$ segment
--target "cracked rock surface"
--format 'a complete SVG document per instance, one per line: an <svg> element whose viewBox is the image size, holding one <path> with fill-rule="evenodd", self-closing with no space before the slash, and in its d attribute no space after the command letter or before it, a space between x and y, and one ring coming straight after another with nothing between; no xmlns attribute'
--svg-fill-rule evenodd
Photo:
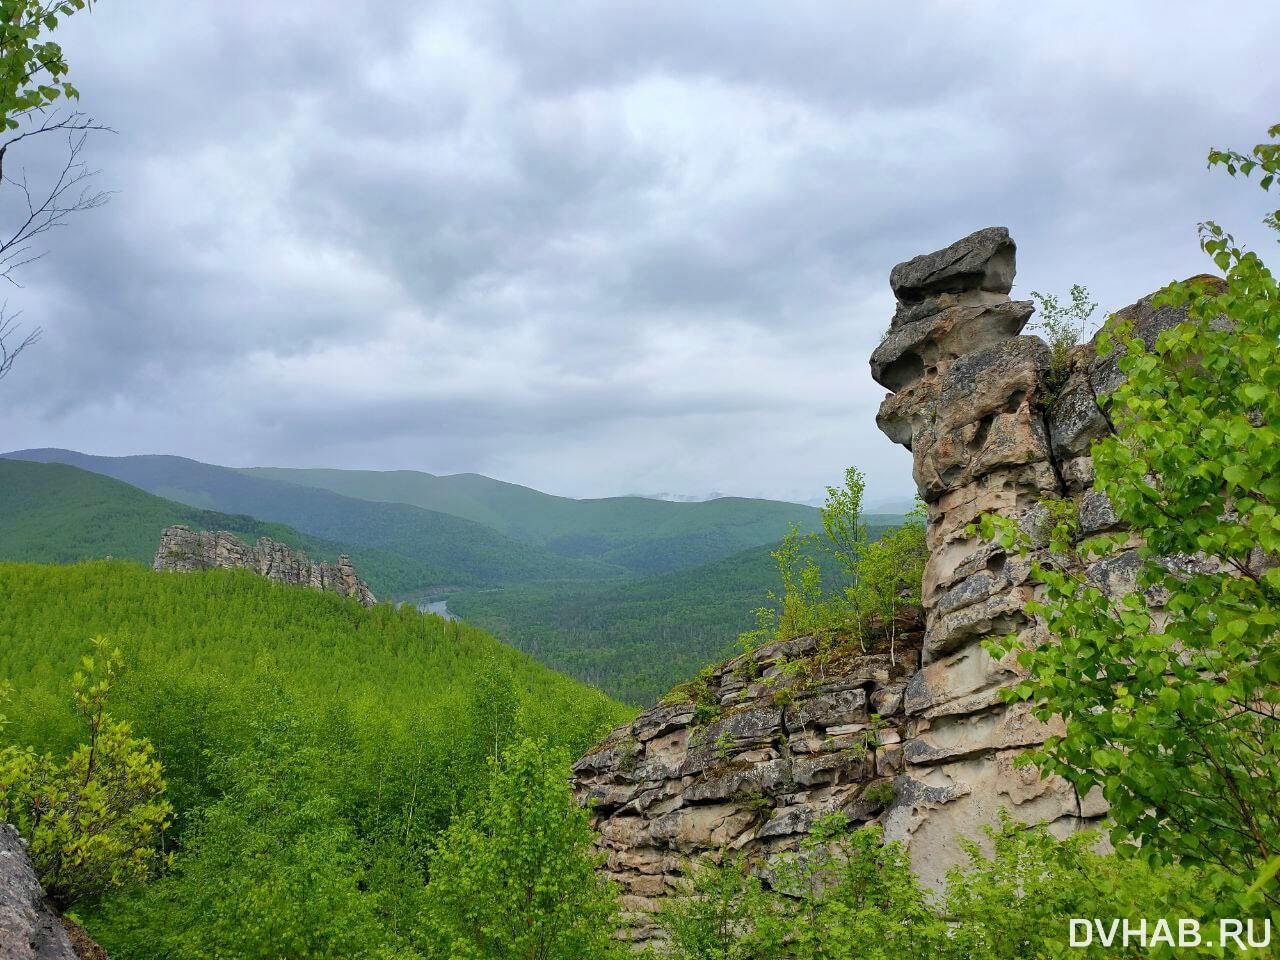
<svg viewBox="0 0 1280 960"><path fill-rule="evenodd" d="M309 560L303 552L293 550L285 544L263 537L252 546L231 533L194 531L183 525L173 525L164 530L153 564L154 570L183 572L220 568L246 569L286 585L299 586L355 599L366 607L374 606L376 599L366 583L358 577L349 556L340 556L335 564Z"/></svg>

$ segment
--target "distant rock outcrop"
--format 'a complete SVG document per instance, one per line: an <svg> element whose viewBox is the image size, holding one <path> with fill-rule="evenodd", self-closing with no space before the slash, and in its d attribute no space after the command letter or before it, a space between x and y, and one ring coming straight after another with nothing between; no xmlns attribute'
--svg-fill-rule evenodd
<svg viewBox="0 0 1280 960"><path fill-rule="evenodd" d="M78 960L70 938L59 917L46 901L25 847L13 826L0 822L0 958L7 960Z"/></svg>
<svg viewBox="0 0 1280 960"><path fill-rule="evenodd" d="M1092 443L1111 432L1106 397L1121 381L1115 353L1099 355L1097 339L1057 358L1040 338L1020 334L1033 312L1032 303L1010 300L1017 250L1006 228L992 227L895 267L889 279L899 305L883 341L870 358L873 378L890 390L876 418L884 434L913 451L913 478L929 512L918 653L897 670L869 669L877 658L853 658L847 671L810 685L770 684L770 677L814 676L811 638L772 645L715 670L699 697L656 707L615 733L574 767L578 797L594 806L608 873L620 882L636 915L643 918L672 887L682 857L735 848L753 857L766 880L772 855L795 846L816 815L840 809L853 824L873 818L910 850L914 871L934 886L964 857L958 840L975 837L1005 809L1021 822L1046 822L1059 834L1097 823L1108 809L1097 789L1081 797L1063 780L1014 763L1018 756L1061 728L1036 721L1024 704L1006 704L1001 692L1024 677L1014 655L998 662L986 652L984 640L1014 634L1031 643L1053 642L1025 608L1043 589L1032 577L1032 562L968 532L969 523L988 513L1016 518L1033 539L1047 517L1046 499L1073 499L1083 537L1118 528L1117 518L1104 494L1093 489ZM1132 538L1119 553L1094 560L1086 573L1099 588L1119 596L1134 588L1139 541ZM1185 312L1156 305L1152 295L1118 313L1146 343L1187 318ZM657 929L641 919L635 936L649 940ZM716 719L695 723L698 710Z"/></svg>
<svg viewBox="0 0 1280 960"><path fill-rule="evenodd" d="M263 537L253 547L231 533L194 531L183 525L173 525L164 530L153 564L154 570L183 572L219 568L247 569L280 583L330 592L355 599L366 607L374 606L376 599L365 582L358 577L349 557L340 555L335 566L323 561L309 561L303 552L293 550L285 544Z"/></svg>

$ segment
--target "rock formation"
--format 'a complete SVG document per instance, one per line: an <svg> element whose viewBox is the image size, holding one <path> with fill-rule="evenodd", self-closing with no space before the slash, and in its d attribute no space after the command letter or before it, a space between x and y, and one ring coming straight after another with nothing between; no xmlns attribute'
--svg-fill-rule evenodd
<svg viewBox="0 0 1280 960"><path fill-rule="evenodd" d="M906 721L902 707L907 678L916 670L923 632L918 617L907 616L899 624L895 654L863 654L856 643L824 649L811 637L773 643L726 662L616 731L573 767L578 801L592 804L609 872L622 886L624 908L634 923L627 932L642 943L658 933L648 918L657 902L680 879L683 857L727 849L743 852L765 865L773 855L792 850L817 818L840 810L856 824L873 820L892 798L892 779L902 772Z"/></svg>
<svg viewBox="0 0 1280 960"><path fill-rule="evenodd" d="M323 561L311 562L302 551L294 551L286 545L268 538L261 538L252 547L231 533L194 531L183 525L173 525L164 530L153 564L154 570L184 572L217 568L238 568L250 570L280 583L330 592L355 599L366 607L374 606L376 599L365 582L358 577L349 557L340 555L335 566Z"/></svg>
<svg viewBox="0 0 1280 960"><path fill-rule="evenodd" d="M56 912L47 904L25 847L13 827L0 822L0 956L8 960L78 960L71 939Z"/></svg>
<svg viewBox="0 0 1280 960"><path fill-rule="evenodd" d="M913 478L928 510L919 664L903 661L910 674L857 666L833 681L802 686L784 709L771 685L740 676L745 668L763 667L762 676L812 672L813 639L766 646L749 662L740 657L711 674L707 693L724 715L699 726L691 703L659 705L615 733L575 767L578 797L594 803L608 870L626 889L630 909L645 912L671 887L680 856L732 848L758 855L766 879L768 856L794 845L816 815L839 808L854 822L877 818L889 838L903 841L921 878L934 885L963 857L956 841L997 820L1001 807L1023 822L1048 822L1058 834L1097 822L1107 811L1097 792L1079 798L1066 782L1013 762L1026 748L1042 743L1056 727L1037 722L1023 705L1007 705L1000 692L1022 677L1013 657L997 662L984 649L982 641L1014 633L1031 642L1051 642L1024 609L1039 589L1031 577L1031 562L965 531L984 512L1016 517L1033 539L1042 527L1048 499L1072 498L1085 536L1117 527L1106 496L1093 490L1092 443L1110 430L1105 397L1121 379L1114 354L1099 355L1096 342L1077 346L1062 363L1038 337L1020 335L1034 308L1011 297L1016 248L1006 229L994 226L895 267L889 279L898 304L889 329L870 359L873 378L890 390L876 419L884 434L913 451ZM1148 344L1186 315L1146 298L1118 313ZM1132 587L1137 566L1136 541L1127 550L1095 561L1088 575L1104 589L1123 593ZM871 737L868 724L871 713L885 716L888 726ZM875 804L887 791L868 787L893 776L890 802ZM640 939L654 935L652 926L639 926Z"/></svg>

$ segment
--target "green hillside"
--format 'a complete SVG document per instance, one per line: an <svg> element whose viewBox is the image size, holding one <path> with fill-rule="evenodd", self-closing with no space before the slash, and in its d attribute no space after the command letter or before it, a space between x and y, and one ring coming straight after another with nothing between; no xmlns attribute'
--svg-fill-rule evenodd
<svg viewBox="0 0 1280 960"><path fill-rule="evenodd" d="M373 548L337 543L303 534L283 524L265 522L246 516L203 510L154 496L118 480L62 464L50 464L0 459L0 490L4 490L4 508L0 513L0 561L63 563L112 557L151 564L163 529L178 522L196 529L230 531L250 541L265 536L285 543L317 559L333 559L344 553L353 557L358 571L380 598L410 591L423 582L423 567L408 558Z"/></svg>
<svg viewBox="0 0 1280 960"><path fill-rule="evenodd" d="M549 584L484 591L466 591L449 597L449 611L485 629L552 666L600 688L625 702L647 706L678 684L696 675L705 666L724 658L740 633L754 626L753 610L765 604L768 591L782 589L776 563L771 555L776 543L748 549L693 569L666 573L622 584L563 585ZM869 520L869 534L875 538L901 520L901 516Z"/></svg>
<svg viewBox="0 0 1280 960"><path fill-rule="evenodd" d="M174 811L164 848L177 854L177 868L160 881L79 908L89 930L115 958L187 956L182 945L193 941L217 956L268 955L236 952L242 936L277 946L273 956L389 956L420 911L426 852L457 811L471 809L487 786L489 757L526 736L578 756L599 734L627 718L628 710L467 625L384 605L367 610L338 596L285 587L241 570L160 575L126 560L59 566L0 564L0 677L13 685L2 740L62 753L86 737L70 696L72 676L96 633L122 646L127 666L113 689L110 710L155 744ZM324 936L346 944L334 954L284 947Z"/></svg>
<svg viewBox="0 0 1280 960"><path fill-rule="evenodd" d="M374 503L177 457L165 456L97 457L64 450L44 449L14 452L5 457L30 461L64 463L115 478L154 494L198 508L240 514L285 524L314 537L391 552L413 561L419 580L413 590L460 586L493 586L555 580L613 578L626 572L622 568L595 561L560 556L540 546L515 540L476 522L402 503Z"/></svg>
<svg viewBox="0 0 1280 960"><path fill-rule="evenodd" d="M631 496L581 500L550 495L530 488L475 474L440 476L414 471L366 471L321 469L252 468L242 471L248 475L320 488L367 500L404 503L473 520L518 540L539 545L566 557L591 558L618 565L642 575L700 565L746 548L780 540L794 522L807 531L818 527L818 510L806 505L758 499L724 498L703 502L676 503Z"/></svg>

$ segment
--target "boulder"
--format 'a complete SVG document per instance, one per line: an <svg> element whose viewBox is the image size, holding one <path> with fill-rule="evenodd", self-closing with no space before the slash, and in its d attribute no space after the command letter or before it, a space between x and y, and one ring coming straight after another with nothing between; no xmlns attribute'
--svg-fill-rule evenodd
<svg viewBox="0 0 1280 960"><path fill-rule="evenodd" d="M937 295L979 291L1008 294L1011 289L1014 276L1016 247L1006 227L989 227L977 231L941 250L919 256L893 267L890 276L890 285L897 299L904 304L915 304Z"/></svg>

